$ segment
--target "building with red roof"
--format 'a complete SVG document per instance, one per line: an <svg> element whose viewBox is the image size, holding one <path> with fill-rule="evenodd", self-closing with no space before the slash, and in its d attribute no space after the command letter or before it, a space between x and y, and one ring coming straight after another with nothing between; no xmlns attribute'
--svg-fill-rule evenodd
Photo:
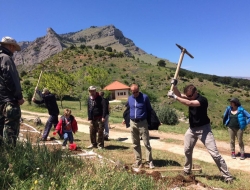
<svg viewBox="0 0 250 190"><path fill-rule="evenodd" d="M103 90L107 90L111 92L111 97L109 98L114 99L127 99L129 97L129 93L130 87L120 82L116 81L113 82L105 87L104 88Z"/></svg>

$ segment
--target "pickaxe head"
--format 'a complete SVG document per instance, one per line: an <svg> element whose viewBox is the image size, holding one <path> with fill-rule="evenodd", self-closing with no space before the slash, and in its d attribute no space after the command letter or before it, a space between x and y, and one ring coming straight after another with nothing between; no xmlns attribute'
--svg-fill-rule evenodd
<svg viewBox="0 0 250 190"><path fill-rule="evenodd" d="M181 46L177 44L175 45L180 48L182 52L186 53L188 55L192 58L194 58L186 49Z"/></svg>

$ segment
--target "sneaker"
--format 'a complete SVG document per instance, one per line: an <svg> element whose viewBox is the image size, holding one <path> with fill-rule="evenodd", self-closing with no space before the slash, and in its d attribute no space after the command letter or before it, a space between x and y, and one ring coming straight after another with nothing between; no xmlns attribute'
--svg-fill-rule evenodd
<svg viewBox="0 0 250 190"><path fill-rule="evenodd" d="M100 146L97 148L100 149L100 150L105 148Z"/></svg>
<svg viewBox="0 0 250 190"><path fill-rule="evenodd" d="M88 146L87 149L97 148L97 146L95 146L92 144Z"/></svg>
<svg viewBox="0 0 250 190"><path fill-rule="evenodd" d="M234 153L233 151L231 155L232 159L236 159L235 151Z"/></svg>
<svg viewBox="0 0 250 190"><path fill-rule="evenodd" d="M44 138L40 138L40 141L45 141L48 140Z"/></svg>
<svg viewBox="0 0 250 190"><path fill-rule="evenodd" d="M153 161L150 161L149 164L149 168L151 169L155 168L154 163L153 165Z"/></svg>
<svg viewBox="0 0 250 190"><path fill-rule="evenodd" d="M232 184L233 182L233 178L228 178L230 179L227 179L224 181L228 184Z"/></svg>
<svg viewBox="0 0 250 190"><path fill-rule="evenodd" d="M240 160L244 160L245 158L244 153L241 153L240 158Z"/></svg>
<svg viewBox="0 0 250 190"><path fill-rule="evenodd" d="M62 150L66 149L66 146L62 146Z"/></svg>
<svg viewBox="0 0 250 190"><path fill-rule="evenodd" d="M135 162L132 166L134 168L139 168L141 164L141 162L137 162L139 161Z"/></svg>

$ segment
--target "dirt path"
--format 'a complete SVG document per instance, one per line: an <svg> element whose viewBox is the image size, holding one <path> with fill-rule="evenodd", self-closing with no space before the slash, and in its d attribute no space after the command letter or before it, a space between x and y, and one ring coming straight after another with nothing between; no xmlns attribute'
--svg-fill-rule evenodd
<svg viewBox="0 0 250 190"><path fill-rule="evenodd" d="M150 141L152 148L155 149L172 152L180 155L184 155L183 144L174 144L174 142L170 143L162 141L165 139L172 139L176 140L183 141L185 135L177 134L167 133L155 131L150 131L150 136L152 137ZM221 141L216 141L217 146L219 150L226 162L229 168L241 170L249 173L250 163L250 158L246 158L245 160L240 160L239 158L235 159L231 159L230 152L229 143ZM111 125L110 134L110 138L121 141L125 143L132 143L130 134L129 129L126 129L124 125L119 124ZM204 146L199 142L198 143L194 150L193 154L193 158L207 162L214 163L213 159L211 157ZM34 112L30 112L22 110L22 118L27 120L31 120L38 116L39 116L44 124L47 120L48 114ZM88 125L81 123L86 123L89 121L76 117L78 124L79 132L89 133L89 129ZM245 150L250 150L250 146L245 146Z"/></svg>

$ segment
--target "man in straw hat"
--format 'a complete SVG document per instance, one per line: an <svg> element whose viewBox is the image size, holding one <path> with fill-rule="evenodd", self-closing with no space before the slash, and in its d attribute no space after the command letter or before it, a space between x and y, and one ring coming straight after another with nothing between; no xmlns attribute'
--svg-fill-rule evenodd
<svg viewBox="0 0 250 190"><path fill-rule="evenodd" d="M20 106L24 103L19 76L14 62L12 58L14 52L22 50L18 44L17 44L16 40L10 37L3 37L0 43L0 62L1 66L0 73L0 145L3 141L3 136L6 142L15 146L17 138L19 134L20 125L21 111Z"/></svg>

